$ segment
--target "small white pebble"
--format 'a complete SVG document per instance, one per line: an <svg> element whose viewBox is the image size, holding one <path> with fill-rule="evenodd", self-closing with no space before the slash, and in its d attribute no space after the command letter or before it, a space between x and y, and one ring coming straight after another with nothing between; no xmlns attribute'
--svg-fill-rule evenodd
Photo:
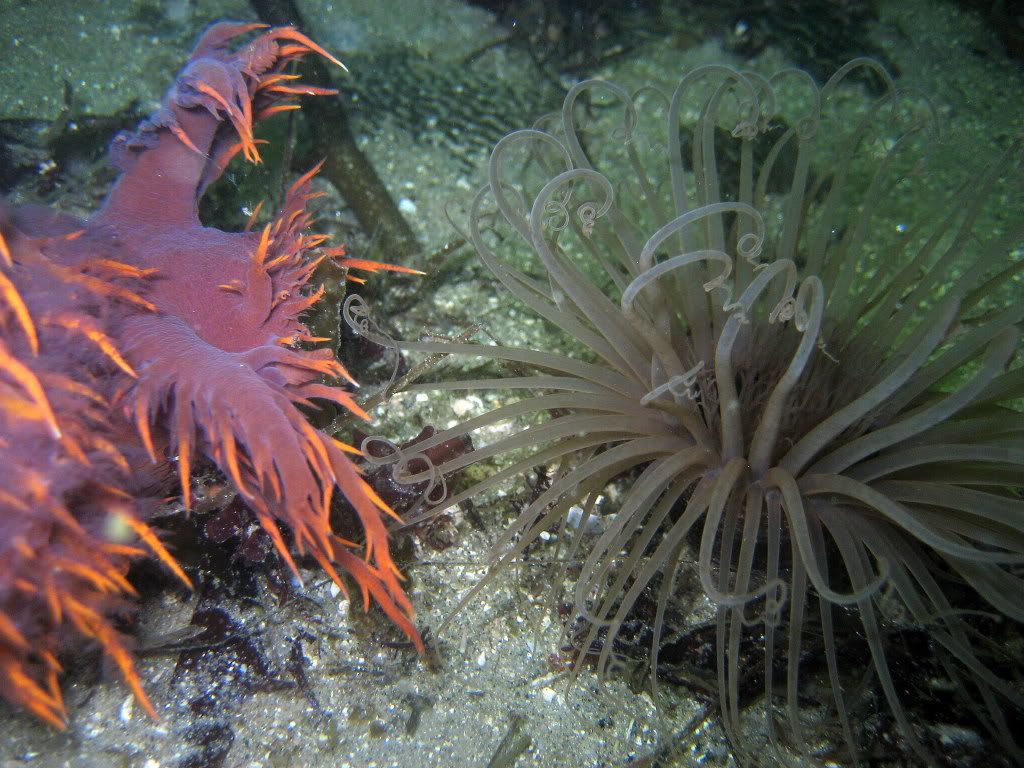
<svg viewBox="0 0 1024 768"><path fill-rule="evenodd" d="M549 687L544 687L541 691L541 696L544 701L548 703L552 702L555 698L557 694L554 689L548 686Z"/></svg>
<svg viewBox="0 0 1024 768"><path fill-rule="evenodd" d="M457 416L462 417L474 409L475 405L471 400L464 398L459 398L452 402L452 409Z"/></svg>
<svg viewBox="0 0 1024 768"><path fill-rule="evenodd" d="M121 705L119 713L119 717L122 722L127 722L131 720L133 713L134 695L130 694Z"/></svg>
<svg viewBox="0 0 1024 768"><path fill-rule="evenodd" d="M398 207L400 212L405 215L415 215L417 212L417 206L411 199L403 197L399 200Z"/></svg>
<svg viewBox="0 0 1024 768"><path fill-rule="evenodd" d="M484 667L486 664L486 652L482 650L476 660L477 665L480 667Z"/></svg>
<svg viewBox="0 0 1024 768"><path fill-rule="evenodd" d="M332 581L329 586L329 591L332 598L337 596L341 593L341 589L338 584Z"/></svg>
<svg viewBox="0 0 1024 768"><path fill-rule="evenodd" d="M592 512L586 518L585 531L590 534L598 534L603 532L604 526L601 517ZM574 529L578 528L583 520L584 514L583 508L577 505L573 505L568 511L567 516L567 524Z"/></svg>

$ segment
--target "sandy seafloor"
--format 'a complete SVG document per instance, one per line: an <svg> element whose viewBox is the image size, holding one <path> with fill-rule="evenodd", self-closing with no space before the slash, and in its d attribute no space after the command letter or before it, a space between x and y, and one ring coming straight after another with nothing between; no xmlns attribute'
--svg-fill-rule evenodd
<svg viewBox="0 0 1024 768"><path fill-rule="evenodd" d="M310 571L304 596L280 609L268 594L260 606L234 608L249 630L260 635L272 665L284 670L292 639L303 631L318 639L302 643L311 687L327 717L295 690L247 695L222 711L235 737L226 768L415 768L419 766L487 766L509 732L527 735L531 744L514 766L634 766L656 751L661 736L692 730L674 764L716 766L734 764L721 731L699 702L666 687L660 714L648 693L632 691L622 680L600 682L586 669L571 688L549 658L559 634L513 570L460 613L440 641L442 664L433 672L413 656L381 649L380 638L396 638L334 593L320 575ZM241 0L212 0L163 4L183 20L158 33L137 22L136 0L86 4L64 0L0 5L0 34L5 50L0 79L0 117L53 119L60 107L63 78L70 80L85 111L109 115L137 98L146 109L156 105L206 18L252 18ZM186 703L208 680L172 681L174 655L140 658L139 670L161 718L151 721L115 675L96 670L95 657L72 666L65 685L71 726L58 734L0 704L0 767L173 768L196 754L195 728L211 723L191 713ZM874 36L903 74L901 83L928 93L958 144L983 154L991 136L1019 132L1024 92L1020 71L997 55L982 58L971 51L999 47L979 19L944 2L887 0ZM450 0L307 0L299 3L317 40L333 50L373 51L378 45L403 44L452 60L502 33L486 13ZM457 216L483 177L459 164L444 146L412 141L404 127L393 121L359 129L359 140L407 215L428 254L452 237L444 215L447 201ZM477 503L489 527L481 532L460 519L458 545L441 552L421 550L410 568L411 593L421 627L437 626L463 591L484 573L489 543L512 514L502 492ZM452 333L484 316L489 333L508 344L553 345L543 324L512 308L478 269L461 282L445 285L404 317L390 318L392 331L414 337L424 326ZM424 424L449 425L455 416L481 412L503 396L493 395L396 396L378 413L380 434L408 439ZM633 87L648 82L668 87L689 66L726 57L713 41L684 51L657 40L597 74ZM142 632L157 636L187 625L194 606L180 595L166 594L143 607ZM500 48L489 65L511 83L529 64ZM770 48L752 66L766 72L788 64ZM935 185L942 185L942 161L955 176L956 150L932 164ZM693 619L708 618L710 607L698 602ZM351 220L338 200L338 221Z"/></svg>

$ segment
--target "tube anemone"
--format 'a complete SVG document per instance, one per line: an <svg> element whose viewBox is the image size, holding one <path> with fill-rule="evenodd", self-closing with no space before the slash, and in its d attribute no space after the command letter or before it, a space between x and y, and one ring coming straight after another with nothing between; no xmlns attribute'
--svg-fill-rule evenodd
<svg viewBox="0 0 1024 768"><path fill-rule="evenodd" d="M441 432L414 448L419 451L500 421L533 417L519 432L435 468L438 475L524 447L535 450L449 500L454 505L540 464L557 467L550 484L496 540L490 573L462 599L468 602L545 532L557 532L558 554L550 582L553 607L568 597L585 628L582 648L599 647L597 666L606 671L618 632L643 591L655 590L651 680L656 685L658 650L681 564L695 559L701 587L717 608L717 673L723 726L741 758L753 754L741 723L740 646L746 632L764 631L764 698L772 740L778 727L770 711L781 702L791 742L802 743L801 659L814 636L851 760L857 762L861 732L847 703L839 654L849 615L858 620L878 688L911 749L925 762L933 760L902 703L885 647L893 599L908 622L926 631L946 676L962 689L981 722L1020 761L1004 708L1024 705L1024 695L992 670L973 620L978 608L1019 623L1023 618L1024 508L1023 371L1019 359L1024 304L1010 295L1022 269L1023 220L1006 196L1019 194L1020 140L932 211L917 207L911 231L896 239L877 222L907 204L909 190L928 179L926 156L934 137L929 113L898 93L888 75L872 62L857 59L819 88L805 74L787 70L768 78L718 65L693 70L663 97L649 88L633 94L611 83L590 80L571 88L555 130L520 130L499 141L489 161L489 184L473 201L469 235L480 257L507 291L577 343L579 356L482 344L403 342L407 350L475 356L517 364L515 377L420 385L416 389L519 388L523 399ZM887 87L851 121L836 106L843 81L856 69L874 70ZM595 517L597 497L614 481L624 487L618 511L595 540L569 510ZM583 125L582 97L619 104L621 120L604 142L600 125ZM803 114L782 113L776 93L802 89ZM508 257L522 242L535 261ZM782 123L773 140L762 139L770 125Z"/></svg>

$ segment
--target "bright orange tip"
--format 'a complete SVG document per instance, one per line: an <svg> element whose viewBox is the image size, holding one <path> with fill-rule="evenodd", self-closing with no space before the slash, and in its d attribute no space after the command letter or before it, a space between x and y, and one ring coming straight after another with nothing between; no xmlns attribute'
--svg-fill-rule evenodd
<svg viewBox="0 0 1024 768"><path fill-rule="evenodd" d="M127 513L117 513L120 519L133 530L136 534L150 549L157 557L188 589L193 590L193 585L191 580L171 554L166 548L151 528Z"/></svg>
<svg viewBox="0 0 1024 768"><path fill-rule="evenodd" d="M39 380L34 373L11 353L4 344L0 341L0 370L6 370L29 396L31 405L35 407L49 427L53 437L59 439L63 436L48 398Z"/></svg>
<svg viewBox="0 0 1024 768"><path fill-rule="evenodd" d="M257 264L264 265L268 249L272 241L271 236L271 225L267 224L263 229L258 247L253 256L253 261Z"/></svg>
<svg viewBox="0 0 1024 768"><path fill-rule="evenodd" d="M216 25L218 28L225 27L230 29L230 37L236 37L255 30L266 29L272 25L260 22L254 22L234 24L230 22L220 22Z"/></svg>
<svg viewBox="0 0 1024 768"><path fill-rule="evenodd" d="M137 374L131 366L122 356L111 338L90 323L84 322L76 316L65 314L48 320L50 324L61 326L70 331L78 332L98 346L101 352L132 378L137 378Z"/></svg>
<svg viewBox="0 0 1024 768"><path fill-rule="evenodd" d="M25 651L29 651L29 645L27 640L14 623L3 611L0 611L0 638L18 650Z"/></svg>
<svg viewBox="0 0 1024 768"><path fill-rule="evenodd" d="M39 355L39 344L38 335L30 313L15 285L4 273L0 272L0 297L6 301L28 340L33 355Z"/></svg>
<svg viewBox="0 0 1024 768"><path fill-rule="evenodd" d="M244 231L251 231L264 205L265 200L260 200L260 201L250 215L245 226Z"/></svg>
<svg viewBox="0 0 1024 768"><path fill-rule="evenodd" d="M322 168L327 158L322 158L316 165L293 182L289 187L288 194L293 195L307 182L311 180ZM301 211L297 211L296 213L301 213Z"/></svg>
<svg viewBox="0 0 1024 768"><path fill-rule="evenodd" d="M363 452L357 448L332 437L331 439L334 445L344 452L361 457L363 456Z"/></svg>
<svg viewBox="0 0 1024 768"><path fill-rule="evenodd" d="M300 79L302 75L296 74L278 73L262 78L257 86L257 89L261 89L283 81L294 81Z"/></svg>
<svg viewBox="0 0 1024 768"><path fill-rule="evenodd" d="M99 258L88 261L85 266L105 268L117 273L118 275L131 278L145 278L157 274L159 270L156 268L150 268L144 269L112 259L104 258Z"/></svg>
<svg viewBox="0 0 1024 768"><path fill-rule="evenodd" d="M335 95L338 93L337 89L305 85L290 86L282 85L269 86L267 90L273 93L291 95L303 95L320 96Z"/></svg>
<svg viewBox="0 0 1024 768"><path fill-rule="evenodd" d="M300 44L297 50L290 50L294 46L281 46L280 52L283 57L295 53L304 53L312 50L348 72L347 67L339 60L294 27L289 26L276 29L269 34L276 38L288 39Z"/></svg>
<svg viewBox="0 0 1024 768"><path fill-rule="evenodd" d="M322 234L315 235L307 235L306 247L311 249L315 248L330 239L330 235ZM321 261L323 257L320 257L317 262Z"/></svg>
<svg viewBox="0 0 1024 768"><path fill-rule="evenodd" d="M257 112L254 119L259 121L278 113L288 111L298 110L302 107L297 104L288 104L277 104L266 107Z"/></svg>
<svg viewBox="0 0 1024 768"><path fill-rule="evenodd" d="M174 136L180 140L185 146L200 156L208 158L208 155L198 148L184 130L176 124L172 124L168 126Z"/></svg>
<svg viewBox="0 0 1024 768"><path fill-rule="evenodd" d="M335 263L343 267L371 272L384 271L418 275L424 275L427 273L413 268L370 260L354 258L334 258Z"/></svg>
<svg viewBox="0 0 1024 768"><path fill-rule="evenodd" d="M366 481L360 478L359 482L365 494L377 508L397 521L402 523L402 518L386 503ZM396 568L395 573L400 575Z"/></svg>
<svg viewBox="0 0 1024 768"><path fill-rule="evenodd" d="M284 346L290 346L300 342L315 343L321 343L333 340L329 337L315 337L305 333L298 332L288 336L279 337L274 341Z"/></svg>
<svg viewBox="0 0 1024 768"><path fill-rule="evenodd" d="M13 266L13 260L10 249L1 231L0 234L0 257L7 266Z"/></svg>

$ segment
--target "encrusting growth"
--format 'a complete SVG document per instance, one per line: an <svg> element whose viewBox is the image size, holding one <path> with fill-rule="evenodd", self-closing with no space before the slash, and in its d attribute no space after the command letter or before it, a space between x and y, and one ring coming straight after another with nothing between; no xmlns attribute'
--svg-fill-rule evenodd
<svg viewBox="0 0 1024 768"><path fill-rule="evenodd" d="M299 571L278 525L287 525L298 553L311 555L341 587L340 569L358 582L367 606L372 598L420 648L399 572L390 555L382 514L394 514L369 487L346 454L358 452L311 426L296 406L327 399L366 419L348 392L322 383L324 377L352 380L328 348L301 349L325 340L312 337L299 318L322 294L305 290L316 265L326 257L358 270L414 270L344 257L343 248L321 248L327 237L308 233L312 170L294 183L278 216L259 232L228 233L200 224L197 201L237 153L259 162L253 122L296 105L282 101L295 94L324 95L331 91L304 86L284 71L288 63L313 51L341 64L293 27L269 29L234 52L231 41L264 25L220 23L208 28L159 110L133 132L117 136L111 154L122 175L102 209L86 222L40 207L0 207L0 465L5 469L0 495L0 683L3 696L60 729L67 717L58 682L61 650L86 638L98 643L119 668L146 711L156 714L136 673L128 646L111 621L134 592L125 575L132 559L154 554L187 585L190 580L146 521L168 478L166 456L175 458L186 508L190 503L191 470L198 453L205 453L229 476L295 574ZM345 495L362 524L366 540L361 546L333 535L328 516L335 487Z"/></svg>

